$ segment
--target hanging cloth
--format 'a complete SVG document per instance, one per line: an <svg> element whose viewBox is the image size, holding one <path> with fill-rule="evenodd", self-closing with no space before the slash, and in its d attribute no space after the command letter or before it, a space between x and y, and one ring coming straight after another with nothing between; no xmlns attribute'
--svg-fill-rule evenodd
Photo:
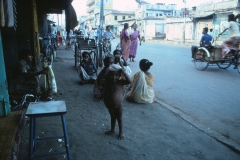
<svg viewBox="0 0 240 160"><path fill-rule="evenodd" d="M0 0L0 15L1 13L0 18L0 27L13 27L14 25L14 16L13 5L13 1L11 0Z"/></svg>
<svg viewBox="0 0 240 160"><path fill-rule="evenodd" d="M3 0L0 0L0 27L4 27L5 25L5 20L4 13L4 9Z"/></svg>

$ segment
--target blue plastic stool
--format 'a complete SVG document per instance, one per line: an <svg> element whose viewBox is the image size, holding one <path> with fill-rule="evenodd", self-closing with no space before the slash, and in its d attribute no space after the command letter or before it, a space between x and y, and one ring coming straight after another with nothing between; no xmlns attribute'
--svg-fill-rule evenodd
<svg viewBox="0 0 240 160"><path fill-rule="evenodd" d="M31 102L28 107L26 114L26 116L29 116L30 118L30 128L29 147L29 160L31 160L34 158L50 156L63 154L67 154L67 159L70 160L70 146L69 144L67 130L66 125L66 121L65 114L67 113L65 101L49 101L47 102ZM62 124L64 135L65 136L57 136L41 138L36 138L35 136L36 118L41 117L47 117L49 116L61 116ZM59 138L64 138L65 140L65 144L66 152L59 152L48 154L44 154L34 155L33 152L36 140L56 139L58 139Z"/></svg>

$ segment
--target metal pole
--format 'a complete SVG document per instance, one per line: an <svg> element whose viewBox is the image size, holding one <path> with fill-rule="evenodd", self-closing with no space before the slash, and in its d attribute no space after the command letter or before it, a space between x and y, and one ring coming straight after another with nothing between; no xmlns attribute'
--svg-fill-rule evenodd
<svg viewBox="0 0 240 160"><path fill-rule="evenodd" d="M186 22L186 0L183 0L184 4L184 21L183 34L183 43L185 43L185 36Z"/></svg>
<svg viewBox="0 0 240 160"><path fill-rule="evenodd" d="M102 57L102 47L101 43L102 37L103 26L104 20L104 10L103 6L104 8L103 0L101 0L100 3L100 31L98 39L98 47L99 57L98 55L99 59L98 57L99 61L98 60L99 64L99 67L102 67L103 64L101 63L103 62Z"/></svg>

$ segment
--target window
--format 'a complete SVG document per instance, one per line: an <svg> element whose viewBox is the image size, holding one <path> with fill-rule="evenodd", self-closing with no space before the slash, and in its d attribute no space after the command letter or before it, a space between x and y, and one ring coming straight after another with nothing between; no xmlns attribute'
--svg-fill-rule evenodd
<svg viewBox="0 0 240 160"><path fill-rule="evenodd" d="M156 14L156 17L158 17L158 14Z"/></svg>
<svg viewBox="0 0 240 160"><path fill-rule="evenodd" d="M122 19L125 20L125 16L122 16Z"/></svg>
<svg viewBox="0 0 240 160"><path fill-rule="evenodd" d="M131 16L128 16L128 18L131 18Z"/></svg>
<svg viewBox="0 0 240 160"><path fill-rule="evenodd" d="M162 16L162 14L159 14L159 16Z"/></svg>
<svg viewBox="0 0 240 160"><path fill-rule="evenodd" d="M117 20L117 16L116 17L115 15L114 20Z"/></svg>
<svg viewBox="0 0 240 160"><path fill-rule="evenodd" d="M148 13L146 13L146 16L148 16Z"/></svg>

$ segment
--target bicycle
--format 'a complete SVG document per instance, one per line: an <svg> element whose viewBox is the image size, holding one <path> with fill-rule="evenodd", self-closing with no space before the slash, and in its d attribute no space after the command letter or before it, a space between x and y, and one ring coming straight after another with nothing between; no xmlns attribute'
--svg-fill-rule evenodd
<svg viewBox="0 0 240 160"><path fill-rule="evenodd" d="M111 53L111 39L109 39L103 38L102 41L101 45L102 45L101 49L102 47L102 54L103 52L102 57L102 62L103 64L103 60L107 57L109 56L113 56Z"/></svg>
<svg viewBox="0 0 240 160"><path fill-rule="evenodd" d="M56 54L54 57L54 47L52 43L51 37L49 35L45 34L43 38L39 40L42 40L42 45L41 49L44 54L44 56L47 60L49 65L52 65L53 63L53 59L54 61Z"/></svg>

